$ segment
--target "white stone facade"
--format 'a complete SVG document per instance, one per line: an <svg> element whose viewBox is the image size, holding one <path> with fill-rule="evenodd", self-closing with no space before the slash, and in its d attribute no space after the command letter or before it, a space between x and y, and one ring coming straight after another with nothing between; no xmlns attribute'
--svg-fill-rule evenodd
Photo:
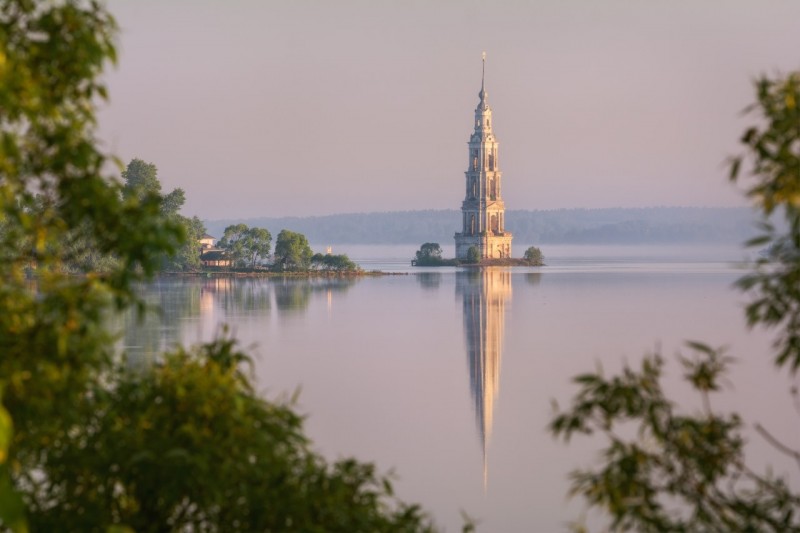
<svg viewBox="0 0 800 533"><path fill-rule="evenodd" d="M466 192L462 207L462 231L455 234L456 258L465 259L471 246L477 247L481 259L490 258L511 258L511 248L512 234L504 230L504 204L501 194L501 182L502 174L499 169L498 156L498 144L492 130L492 112L488 104L484 81L486 76L482 76L482 86L479 94L480 100L475 112L475 127L468 143L469 155L469 165L466 173Z"/></svg>

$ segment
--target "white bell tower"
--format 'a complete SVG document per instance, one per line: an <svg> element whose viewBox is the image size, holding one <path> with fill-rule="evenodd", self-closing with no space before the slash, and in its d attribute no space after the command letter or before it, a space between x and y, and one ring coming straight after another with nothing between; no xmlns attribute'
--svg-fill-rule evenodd
<svg viewBox="0 0 800 533"><path fill-rule="evenodd" d="M498 143L492 131L492 112L488 104L485 86L485 61L486 55L484 51L481 89L479 93L480 100L475 112L474 130L468 143L469 153L469 164L466 173L466 194L462 206L462 232L455 234L456 257L460 259L467 258L468 250L473 246L477 248L480 258L507 258L511 256L511 246L512 234L505 231L504 218L504 204L501 194L501 174L498 161Z"/></svg>

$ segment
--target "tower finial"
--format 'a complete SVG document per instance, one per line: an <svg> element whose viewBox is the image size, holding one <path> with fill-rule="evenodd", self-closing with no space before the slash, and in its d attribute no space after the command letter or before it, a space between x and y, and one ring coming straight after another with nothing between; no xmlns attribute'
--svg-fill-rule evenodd
<svg viewBox="0 0 800 533"><path fill-rule="evenodd" d="M485 82L485 71L486 53L485 50L482 54L482 72L481 89L479 93L480 103L480 108L486 109L487 107L486 101Z"/></svg>
<svg viewBox="0 0 800 533"><path fill-rule="evenodd" d="M484 50L482 53L482 81L481 92L484 92L485 69L486 56L486 52Z"/></svg>

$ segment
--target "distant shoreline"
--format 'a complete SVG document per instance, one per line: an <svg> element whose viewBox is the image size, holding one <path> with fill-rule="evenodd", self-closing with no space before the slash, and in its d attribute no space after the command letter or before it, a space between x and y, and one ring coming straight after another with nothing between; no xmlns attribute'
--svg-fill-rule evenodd
<svg viewBox="0 0 800 533"><path fill-rule="evenodd" d="M551 210L506 210L506 226L514 235L516 245L572 244L739 244L755 236L757 231L755 224L757 217L749 207L652 207L644 208L563 209ZM335 245L384 245L413 244L418 246L425 242L451 243L455 232L461 227L461 212L454 209L339 214L301 217L256 217L205 221L207 231L218 238L228 225L239 223L266 228L275 234L284 228L301 233L312 243Z"/></svg>

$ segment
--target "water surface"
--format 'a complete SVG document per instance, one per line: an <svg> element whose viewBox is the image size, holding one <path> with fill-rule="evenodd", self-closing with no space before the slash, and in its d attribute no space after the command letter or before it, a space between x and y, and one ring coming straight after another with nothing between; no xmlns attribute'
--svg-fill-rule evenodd
<svg viewBox="0 0 800 533"><path fill-rule="evenodd" d="M228 323L244 346L255 345L257 381L268 397L301 389L299 410L308 413L307 428L318 449L331 459L353 455L397 472L400 497L422 503L448 531L460 531L460 509L479 519L479 531L565 531L565 523L582 515L582 502L566 500L568 471L593 463L598 441L576 439L568 448L552 439L546 430L554 398L565 403L573 390L569 378L602 365L609 373L657 348L670 359L688 338L729 347L729 353L739 359L734 376L735 389L714 400L717 407L737 409L792 442L800 441L788 394L789 380L780 376L769 363L769 334L746 331L741 308L744 298L729 287L743 273L738 264L745 256L739 249L614 247L546 247L547 268L410 270L408 263L414 247L357 248L334 251L349 254L367 268L379 267L410 274L358 279L163 279L146 288L149 300L165 307L164 315L127 332L125 343L140 359L174 342L193 343L212 338L222 323ZM794 470L756 439L750 456L758 467L768 461L780 472ZM680 367L669 364L669 386L690 412L700 406L679 382Z"/></svg>

